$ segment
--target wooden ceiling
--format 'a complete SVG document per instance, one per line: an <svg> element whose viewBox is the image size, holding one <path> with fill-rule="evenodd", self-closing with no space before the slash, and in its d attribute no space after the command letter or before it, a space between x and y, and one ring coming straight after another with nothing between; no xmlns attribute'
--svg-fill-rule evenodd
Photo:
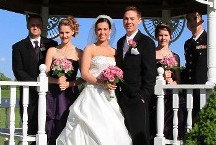
<svg viewBox="0 0 216 145"><path fill-rule="evenodd" d="M0 9L11 11L18 13L24 14L28 12L40 14L42 5L49 7L49 15L72 15L76 17L83 18L94 18L101 14L105 14L109 15L113 18L122 18L124 9L124 7L131 5L137 6L141 11L143 17L162 17L162 10L170 10L172 17L176 16L180 16L191 11L199 10L204 14L206 14L207 9L206 5L198 3L194 0L0 0Z"/></svg>

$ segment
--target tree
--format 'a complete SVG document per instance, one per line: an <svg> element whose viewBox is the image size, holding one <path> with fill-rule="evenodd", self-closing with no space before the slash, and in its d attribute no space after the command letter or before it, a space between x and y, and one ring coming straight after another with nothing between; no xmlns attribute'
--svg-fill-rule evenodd
<svg viewBox="0 0 216 145"><path fill-rule="evenodd" d="M11 81L11 79L7 77L2 73L0 73L0 81ZM5 90L9 89L9 86L2 86L1 89Z"/></svg>

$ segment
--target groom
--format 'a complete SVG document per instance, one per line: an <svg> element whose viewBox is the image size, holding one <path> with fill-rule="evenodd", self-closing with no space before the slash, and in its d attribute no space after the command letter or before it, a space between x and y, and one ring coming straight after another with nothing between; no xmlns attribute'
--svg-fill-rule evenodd
<svg viewBox="0 0 216 145"><path fill-rule="evenodd" d="M138 30L138 26L141 21L141 13L136 7L130 6L125 9L123 20L123 24L126 31L126 35L119 39L117 43L117 48L116 61L117 65L123 70L124 74L124 82L118 88L117 95L119 104L123 112L125 119L125 124L131 136L133 141L133 145L149 145L149 119L148 106L150 98L154 95L154 87L156 79L156 65L155 48L155 44L153 40L147 36L143 34Z"/></svg>

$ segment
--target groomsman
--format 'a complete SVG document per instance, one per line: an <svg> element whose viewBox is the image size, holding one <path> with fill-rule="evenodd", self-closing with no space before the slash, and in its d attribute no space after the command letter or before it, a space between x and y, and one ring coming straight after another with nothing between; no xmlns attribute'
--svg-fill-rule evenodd
<svg viewBox="0 0 216 145"><path fill-rule="evenodd" d="M156 66L155 45L154 41L149 37L143 34L138 30L138 26L141 22L141 13L136 7L130 6L125 9L125 11L123 19L123 23L126 33L123 37L118 40L117 45L117 50L116 61L118 66L123 70L124 74L124 83L118 88L117 95L119 104L122 109L125 119L125 123L128 130L131 136L133 141L133 145L150 145L149 124L149 118L148 105L150 100L154 93L154 87L156 79Z"/></svg>
<svg viewBox="0 0 216 145"><path fill-rule="evenodd" d="M203 25L204 20L202 18L202 14L199 12L191 12L186 15L187 25L188 29L192 32L192 37L185 42L184 47L186 64L186 68L183 70L182 75L182 83L185 84L205 84L207 81L207 32L204 30ZM193 117L195 117L196 116L200 109L200 100L199 91L195 90L193 96L194 94Z"/></svg>
<svg viewBox="0 0 216 145"><path fill-rule="evenodd" d="M55 47L57 44L57 42L53 40L42 37L41 34L42 27L43 25L41 16L37 15L30 15L27 20L27 22L28 36L20 41L12 45L12 67L14 75L17 81L36 81L39 74L39 65L45 63L45 58L47 50L50 47ZM29 90L29 96L28 117L28 134L33 135L37 134L38 126L38 92L37 92L35 87L30 87ZM22 97L22 88L20 88L20 112L21 118L23 114Z"/></svg>

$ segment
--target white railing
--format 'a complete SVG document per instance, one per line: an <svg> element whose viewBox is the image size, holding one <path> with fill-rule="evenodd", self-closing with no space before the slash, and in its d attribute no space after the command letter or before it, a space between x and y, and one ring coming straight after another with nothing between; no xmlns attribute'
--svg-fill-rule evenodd
<svg viewBox="0 0 216 145"><path fill-rule="evenodd" d="M193 90L195 89L199 89L200 91L200 110L207 102L207 100L214 87L213 85L204 85L206 84L200 85L167 85L164 79L163 75L164 71L163 68L158 68L158 74L155 87L155 94L157 97L157 120L156 124L157 127L156 132L156 136L154 139L154 145L163 145L168 144L179 145L183 144L183 140L178 140L178 119L179 99L179 91L183 89L187 91L186 98L186 102L187 116L186 125L187 131L190 131L192 127L192 120L193 100ZM167 89L172 90L172 94L173 124L173 138L172 140L168 139L165 138L163 133L164 127L164 98L165 90Z"/></svg>
<svg viewBox="0 0 216 145"><path fill-rule="evenodd" d="M20 141L22 145L28 145L28 142L36 141L36 145L46 145L47 143L47 136L45 132L46 112L46 93L48 90L48 79L45 72L47 67L43 64L39 66L40 72L36 82L31 82L9 81L0 81L0 107L2 108L6 108L7 118L6 117L8 123L6 124L6 128L0 128L0 136L1 136L5 137L9 145L15 145L15 140L16 140ZM27 134L28 126L28 117L27 110L29 102L29 86L33 86L37 87L38 95L39 93L38 108L38 131L36 135L37 136L30 136ZM17 107L17 97L16 99L17 93L16 95L17 90L15 89L20 86L24 87L23 88L23 101L22 99L23 107L23 114L22 119L23 117L21 124L22 124L21 128L15 128L15 117L19 117L15 115L15 107ZM1 99L1 86L9 86L10 88L10 98L8 99ZM8 109L7 103L9 102L1 102L1 100L8 101L9 99L10 103L9 107Z"/></svg>

